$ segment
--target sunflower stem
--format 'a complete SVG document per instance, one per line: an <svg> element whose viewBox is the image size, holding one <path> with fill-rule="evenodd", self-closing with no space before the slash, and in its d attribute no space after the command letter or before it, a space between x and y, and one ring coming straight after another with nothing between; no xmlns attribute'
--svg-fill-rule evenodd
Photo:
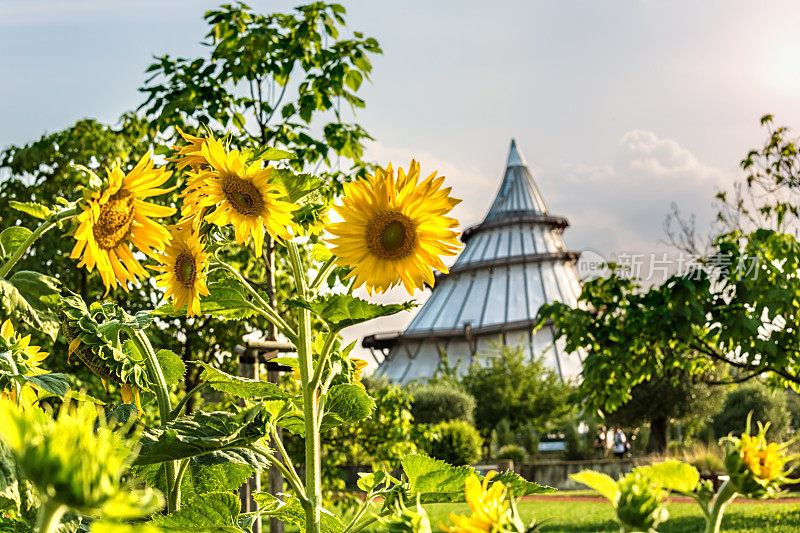
<svg viewBox="0 0 800 533"><path fill-rule="evenodd" d="M301 308L298 312L299 331L297 348L304 402L303 403L305 428L305 459L307 504L304 505L306 533L321 533L321 458L319 426L317 420L319 416L316 389L311 386L311 373L313 369L313 361L311 351L311 318L309 310ZM289 242L288 247L295 283L299 297L304 300L308 299L308 288L306 282L306 276L296 242Z"/></svg>
<svg viewBox="0 0 800 533"><path fill-rule="evenodd" d="M338 335L337 332L332 331L328 334L317 362L317 366L310 384L313 390L317 390L321 381L323 370L326 366L327 360L330 355L332 347Z"/></svg>
<svg viewBox="0 0 800 533"><path fill-rule="evenodd" d="M66 511L67 507L57 503L47 500L44 501L39 511L37 533L52 533L56 532L60 523L61 519Z"/></svg>
<svg viewBox="0 0 800 533"><path fill-rule="evenodd" d="M286 465L271 453L260 446L251 446L250 449L264 458L271 464L275 466L279 469L290 486L294 489L298 496L298 498L304 506L309 502L305 492L303 485L296 473L293 475Z"/></svg>
<svg viewBox="0 0 800 533"><path fill-rule="evenodd" d="M165 425L173 419L168 387L162 369L147 335L143 331L127 328L126 332L144 358L145 365L151 385L154 387L158 406L161 424ZM168 513L176 512L180 507L180 500L176 501L174 497L174 486L176 478L176 461L165 461L167 491L166 496Z"/></svg>
<svg viewBox="0 0 800 533"><path fill-rule="evenodd" d="M310 284L309 287L310 290L316 290L322 282L328 276L331 271L335 266L335 256L332 255L322 266Z"/></svg>
<svg viewBox="0 0 800 533"><path fill-rule="evenodd" d="M41 224L14 252L9 258L0 268L0 279L5 279L8 274L14 266L24 255L29 248L45 233L61 221L74 216L79 212L78 208L72 208L59 211L55 216Z"/></svg>
<svg viewBox="0 0 800 533"><path fill-rule="evenodd" d="M294 343L297 338L297 334L286 321L281 318L276 310L267 302L259 294L235 268L220 259L214 254L215 261L222 267L231 273L244 287L256 301L260 307L259 309L266 318L271 322L285 335Z"/></svg>
<svg viewBox="0 0 800 533"><path fill-rule="evenodd" d="M714 500L709 517L706 522L706 533L719 533L724 512L727 505L738 493L731 483L729 478L720 487Z"/></svg>

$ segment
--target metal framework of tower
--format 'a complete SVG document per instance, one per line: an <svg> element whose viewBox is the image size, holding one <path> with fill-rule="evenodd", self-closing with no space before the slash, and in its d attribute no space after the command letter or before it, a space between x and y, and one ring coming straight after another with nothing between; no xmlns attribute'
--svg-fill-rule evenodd
<svg viewBox="0 0 800 533"><path fill-rule="evenodd" d="M397 334L379 334L365 337L361 345L383 355L377 373L400 383L432 376L443 354L447 355L449 364L463 371L478 354L492 355L499 344L522 346L530 357L540 357L564 379L575 377L581 372L582 353L567 354L562 342L554 342L553 327L547 325L533 333L534 319L542 304L558 300L575 306L580 292L580 283L575 264L580 254L567 250L561 233L569 225L566 219L549 213L522 154L512 139L502 183L487 215L481 223L464 231L461 237L465 247L448 274L438 274L433 292L403 333Z"/></svg>

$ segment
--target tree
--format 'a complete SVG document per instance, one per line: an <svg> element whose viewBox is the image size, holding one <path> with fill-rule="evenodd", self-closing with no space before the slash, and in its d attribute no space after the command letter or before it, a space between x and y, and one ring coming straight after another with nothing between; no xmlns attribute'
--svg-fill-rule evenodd
<svg viewBox="0 0 800 533"><path fill-rule="evenodd" d="M650 453L664 453L667 446L667 429L671 421L694 422L705 420L718 411L724 392L718 387L713 387L695 376L688 376L680 371L673 371L661 376L654 377L631 388L631 399L612 413L606 415L607 421L612 425L619 425L628 427L641 426L647 423L650 427L649 438L646 449Z"/></svg>
<svg viewBox="0 0 800 533"><path fill-rule="evenodd" d="M770 422L768 433L770 440L780 441L786 437L790 426L790 414L788 409L786 395L781 391L773 391L762 383L755 381L739 387L729 392L720 411L713 418L712 425L715 435L719 438L731 434L740 434L745 430L748 416L750 416L753 430L757 429L756 422Z"/></svg>
<svg viewBox="0 0 800 533"><path fill-rule="evenodd" d="M487 443L492 430L500 420L507 419L513 431L519 431L527 424L532 424L541 432L558 426L561 421L572 412L573 407L569 400L572 387L563 382L554 371L546 367L541 359L527 361L521 347L502 346L497 353L477 359L469 368L462 381L465 388L476 400L475 423Z"/></svg>
<svg viewBox="0 0 800 533"><path fill-rule="evenodd" d="M175 127L194 130L200 125L218 131L228 131L231 140L237 147L263 150L269 147L284 148L296 154L291 166L301 171L313 164L331 166L334 156L349 158L357 169L363 169L363 143L372 138L359 124L344 122L341 107L342 101L354 111L366 104L356 93L372 70L370 54L382 53L377 40L355 31L349 40L340 35L345 26L345 9L342 5L317 2L297 7L292 13L258 14L241 1L206 12L205 18L210 27L203 44L208 47L208 54L194 58L157 57L147 70L152 73L141 90L148 97L140 108L158 131L170 137L175 135ZM340 181L346 175L336 170L327 175Z"/></svg>
<svg viewBox="0 0 800 533"><path fill-rule="evenodd" d="M570 351L582 348L588 351L579 393L588 405L611 412L631 399L631 390L638 384L676 372L712 384L743 382L766 375L774 386L800 388L800 332L792 326L800 313L800 245L794 236L771 229L760 228L753 231L733 230L718 236L709 252L695 269L644 290L637 282L614 270L609 277L592 280L584 285L578 309L559 303L543 306L539 314L540 323L551 320ZM785 128L772 132L765 149L752 151L741 165L748 171L760 160L759 168L768 168L771 172L748 174L747 183L774 183L773 191L796 186L797 152L792 141L784 141ZM790 205L781 205L783 192L761 196L761 212L772 213L773 224L779 229L796 210Z"/></svg>
<svg viewBox="0 0 800 533"><path fill-rule="evenodd" d="M162 56L149 67L150 77L141 90L148 96L141 108L144 116L126 112L115 127L89 119L25 145L7 147L0 155L0 164L9 174L0 184L0 225L32 224L30 216L10 209L9 201L48 201L59 196L74 198L88 177L73 165L83 165L101 173L103 168L118 159L128 171L139 157L165 137L175 137L175 125L194 131L200 124L222 135L228 133L231 144L259 152L278 145L296 152L295 169L314 164L330 165L339 156L352 159L352 176L363 170L363 142L372 138L360 125L344 123L338 106L341 99L354 109L365 106L356 93L371 71L370 54L381 53L377 41L355 31L353 39L343 39L345 9L338 5L319 2L297 8L293 13L258 14L244 4L226 5L207 13L209 56L190 59ZM222 358L252 330L271 332L271 326L258 316L232 323L210 317L187 319L181 317L160 319L159 340L186 339L176 351L185 360L213 361L233 366L233 358ZM101 300L104 292L98 278L68 259L72 244L54 232L44 237L35 250L17 267L22 269L41 264L48 266L64 284L78 291L85 301ZM293 290L281 274L289 267L281 254L274 258L270 242L265 255L257 260L245 252L230 260L240 272L268 295L286 294ZM158 307L160 294L150 279L143 288L124 295L123 306L133 311ZM351 174L328 168L328 181L335 185L320 191L330 198ZM184 379L187 391L198 385L200 369L190 364ZM102 391L99 379L81 371L78 388L91 382L93 391ZM305 212L300 215L313 218L317 213ZM193 409L194 399L189 399L188 410ZM311 134L322 130L322 138ZM176 171L175 181L183 177Z"/></svg>

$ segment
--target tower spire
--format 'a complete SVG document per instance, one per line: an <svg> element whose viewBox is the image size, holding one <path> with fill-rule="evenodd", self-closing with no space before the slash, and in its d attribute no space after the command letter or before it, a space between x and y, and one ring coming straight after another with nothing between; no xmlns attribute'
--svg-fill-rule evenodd
<svg viewBox="0 0 800 533"><path fill-rule="evenodd" d="M522 214L546 214L547 209L542 196L532 177L522 152L518 148L516 142L512 137L510 145L508 158L503 180L493 203L484 221L494 220L510 216L516 216Z"/></svg>

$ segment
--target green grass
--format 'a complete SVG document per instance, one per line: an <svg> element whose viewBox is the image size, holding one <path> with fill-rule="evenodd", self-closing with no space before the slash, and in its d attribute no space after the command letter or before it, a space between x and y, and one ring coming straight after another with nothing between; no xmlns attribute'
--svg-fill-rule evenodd
<svg viewBox="0 0 800 533"><path fill-rule="evenodd" d="M527 522L533 517L543 526L542 531L550 533L591 533L600 532L619 533L611 506L605 502L565 501L554 495L549 500L523 501L519 503L520 512ZM730 533L795 533L800 531L800 504L790 503L767 502L763 503L735 503L729 506L724 516L722 531ZM659 533L695 533L703 531L704 522L698 507L693 503L674 503L668 505L670 519L659 527ZM469 514L467 504L433 504L426 506L434 531L441 531L439 523L449 524L448 513ZM563 491L561 496L586 495L583 491ZM363 531L373 533L385 531L384 527L374 526ZM287 527L287 532L297 532L295 528Z"/></svg>
<svg viewBox="0 0 800 533"><path fill-rule="evenodd" d="M617 533L619 529L614 520L614 516L610 504L599 502L576 502L560 501L555 497L550 501L524 501L519 504L520 511L525 520L535 516L538 522L543 523L542 531L570 533L609 532ZM800 531L800 504L762 503L733 504L727 509L723 522L722 530L728 532L790 533ZM704 523L698 507L690 503L669 504L670 520L658 528L660 533L695 533L703 530ZM434 531L440 531L437 524L449 522L447 518L450 512L469 514L466 504L438 504L427 506Z"/></svg>

